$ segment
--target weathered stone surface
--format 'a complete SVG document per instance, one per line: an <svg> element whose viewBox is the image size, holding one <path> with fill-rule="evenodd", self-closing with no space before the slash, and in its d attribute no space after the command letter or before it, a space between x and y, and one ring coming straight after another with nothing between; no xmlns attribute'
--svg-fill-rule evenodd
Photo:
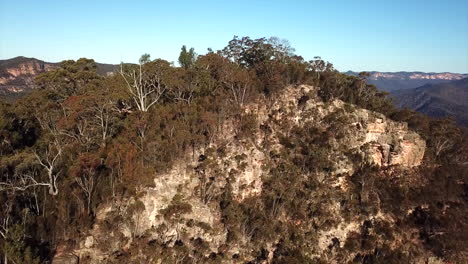
<svg viewBox="0 0 468 264"><path fill-rule="evenodd" d="M300 126L309 121L314 123L323 131L331 130L334 121L324 121L336 115L343 118L338 128L344 136L340 137L331 134L330 143L331 147L330 159L334 163L330 171L317 173L317 177L338 176L332 185L338 189L347 190L347 176L352 176L358 165L348 157L347 153L353 153L359 156L365 161L378 166L398 166L402 168L411 168L420 164L424 155L425 143L420 136L408 129L406 124L392 121L381 114L352 106L338 100L326 104L318 98L315 89L309 86L288 87L276 101L269 104L264 102L248 105L244 111L256 114L260 126L269 127L270 132L259 135L251 140L239 140L235 138L232 126L227 122L220 141L223 145L224 156L211 160L200 159L210 148L215 149L221 147L217 145L198 150L195 155L180 161L168 172L155 175L154 187L143 189L139 198L132 198L120 201L114 206L104 206L97 212L96 223L75 252L80 258L85 257L97 263L103 263L113 253L129 247L136 235L148 234L153 239L170 246L180 237L182 229L185 236L193 238L202 238L214 252L226 242L227 233L221 221L219 203L210 203L210 196L202 197L201 192L203 185L202 178L206 176L210 182L209 189L214 196L229 183L232 190L233 198L239 201L262 194L262 176L268 172L263 166L268 163L268 153L281 150L282 146L279 142L280 134L286 134L291 125ZM349 233L358 229L358 224L354 222L344 223L319 234L319 247L325 249L333 238L343 241ZM162 210L168 208L176 195L180 196L183 202L189 204L192 210L181 215L177 224L167 221L162 214ZM104 228L106 221L112 222L112 215L119 215L123 218L109 230ZM141 211L129 213L128 208L139 201L144 205ZM197 168L202 163L206 165L201 173ZM340 218L338 208L335 215ZM309 100L300 100L306 96ZM285 121L289 126L284 127Z"/></svg>
<svg viewBox="0 0 468 264"><path fill-rule="evenodd" d="M299 125L311 121L321 124L324 129L329 125L324 120L336 113L345 117L346 122L341 127L346 136L335 140L334 147L336 151L334 160L341 165L336 166L335 174L352 173L352 165L336 158L341 156L344 149L355 151L366 157L370 163L381 166L392 166L397 165L408 168L420 165L425 151L425 141L416 133L409 130L407 124L393 121L381 114L364 109L360 109L336 99L329 103L325 103L318 98L316 89L310 86L301 86L287 88L283 95L270 107L261 104L248 108L248 111L257 113L263 122L268 122L270 126L274 126L274 121L278 122L286 118L294 123ZM310 99L299 106L298 102L306 96ZM278 143L275 134L271 135L270 141ZM272 130L281 129L277 127Z"/></svg>
<svg viewBox="0 0 468 264"><path fill-rule="evenodd" d="M364 143L371 143L370 154L374 163L380 166L384 166L399 165L407 167L412 167L420 165L424 155L425 149L425 141L417 134L409 130L405 124L395 122L391 120L379 118L375 122L367 124L367 131Z"/></svg>
<svg viewBox="0 0 468 264"><path fill-rule="evenodd" d="M87 248L91 248L94 244L94 238L93 236L89 236L87 237L86 238L84 244L85 247Z"/></svg>
<svg viewBox="0 0 468 264"><path fill-rule="evenodd" d="M52 264L78 264L79 262L79 260L78 256L71 254L65 254L67 255L62 255L54 257Z"/></svg>

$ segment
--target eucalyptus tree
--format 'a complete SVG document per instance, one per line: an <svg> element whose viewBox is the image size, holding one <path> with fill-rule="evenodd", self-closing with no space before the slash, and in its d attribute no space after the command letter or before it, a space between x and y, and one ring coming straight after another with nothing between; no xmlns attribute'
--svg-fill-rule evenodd
<svg viewBox="0 0 468 264"><path fill-rule="evenodd" d="M187 51L187 49L185 45L183 45L179 56L178 61L181 67L188 69L192 67L194 65L197 58L197 54L195 52L193 47L191 48Z"/></svg>
<svg viewBox="0 0 468 264"><path fill-rule="evenodd" d="M158 103L167 89L164 79L168 76L168 71L170 71L171 67L170 63L160 59L153 61L149 61L149 54L144 54L140 60L138 65L124 64L122 62L120 69L120 74L124 80L127 89L138 110L142 112L148 112L151 107L157 103Z"/></svg>

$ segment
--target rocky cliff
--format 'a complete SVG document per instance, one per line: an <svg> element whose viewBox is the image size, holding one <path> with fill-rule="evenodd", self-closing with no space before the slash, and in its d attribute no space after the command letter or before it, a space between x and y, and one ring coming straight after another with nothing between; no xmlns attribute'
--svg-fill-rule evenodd
<svg viewBox="0 0 468 264"><path fill-rule="evenodd" d="M425 141L417 134L409 130L406 124L392 121L380 114L356 107L337 100L326 103L319 99L315 88L308 86L288 87L281 96L271 101L261 100L245 107L245 115L253 114L256 118L258 128L250 137L239 138L227 119L223 134L218 137L211 146L202 149L180 161L169 171L154 176L154 186L142 188L138 194L105 205L97 212L95 225L83 236L79 245L64 246L56 256L53 263L77 263L79 257L80 263L112 263L124 257L130 263L181 263L185 260L197 258L191 251L174 253L174 258L163 260L158 258L159 250L169 251L183 248L203 247L207 257L224 255L222 263L244 263L256 260L260 263L268 263L279 247L274 238L266 243L261 258L253 251L252 238L254 232L246 225L240 225L240 235L234 242L228 230L224 204L214 199L229 190L234 203L248 203L265 195L264 187L269 187L272 175L270 170L277 162L275 157L297 143L289 141L298 130L307 129L306 134L325 134L329 139L323 148L306 155L316 156L325 162L323 168L312 173L324 187L330 197L343 196L352 184L355 173L365 164L383 171L409 172L421 164L425 149ZM362 223L366 221L382 222L388 225L394 225L392 216L377 210L363 217L356 215L347 216L343 211L343 201L330 199L323 205L323 209L334 222L322 225L311 219L309 224L299 220L289 220L287 216L280 214L276 215L284 224L289 222L300 230L311 228L313 235L309 235L304 246L309 248L310 258L326 256L332 244L343 248L347 239L362 228ZM328 263L339 263L330 254ZM355 254L347 256L351 260ZM290 182L291 191L294 184Z"/></svg>
<svg viewBox="0 0 468 264"><path fill-rule="evenodd" d="M33 58L29 58L20 56L6 60L0 60L0 96L6 98L16 98L23 95L32 90L35 89L34 79L38 74L50 71L59 67L59 63L53 63L47 62ZM112 73L116 69L116 65L97 63L97 72L102 75L107 75Z"/></svg>
<svg viewBox="0 0 468 264"><path fill-rule="evenodd" d="M49 63L39 60L32 58L21 57L17 57L12 59L0 61L0 93L6 94L11 93L18 93L23 92L29 90L33 88L33 82L35 76L41 73L46 72L57 67L57 65L53 63Z"/></svg>

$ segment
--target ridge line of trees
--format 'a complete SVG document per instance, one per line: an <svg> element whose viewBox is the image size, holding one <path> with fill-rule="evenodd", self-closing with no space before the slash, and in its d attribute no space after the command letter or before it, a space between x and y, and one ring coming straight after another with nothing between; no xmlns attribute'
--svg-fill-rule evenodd
<svg viewBox="0 0 468 264"><path fill-rule="evenodd" d="M296 54L289 42L275 37L254 39L235 36L224 49L200 55L192 48L182 47L178 62L180 67L161 59L151 60L150 54L142 54L138 64L121 64L118 72L110 76L99 76L94 60L84 59L63 61L57 69L40 75L36 79L38 90L10 105L0 101L0 250L5 263L36 263L49 260L59 243L72 243L92 226L98 206L138 194L145 187L154 184L153 178L170 168L175 161L188 158L195 160L196 149L208 150L221 141L225 120L232 120L237 140L251 137L260 129L255 116L244 114L243 107L259 98L274 99L286 86L304 84L319 87L319 96L326 102L336 99L384 114L397 121L405 121L429 142L424 166L419 172L430 181L442 181L445 185L437 190L422 187L413 191L421 197L404 197L405 202L418 209L418 215L401 217L402 224L421 230L423 244L442 257L451 257L462 251L455 242L447 241L457 226L466 226L462 219L454 219L454 225L436 222L450 214L460 215L467 210L462 208L466 193L462 187L466 186L467 142L462 130L449 120L434 120L407 110L396 110L386 94L366 82L366 72L354 77L337 72L332 64L317 57L308 62ZM285 232L284 240L278 242L276 255L279 263L291 263L293 256L305 263L304 246L286 238L304 235L283 223L270 218L282 215L297 220L300 226L312 218L314 225L323 227L334 223L320 206L306 197L316 197L318 201L330 201L329 193L319 191L326 186L311 176L331 165L324 158L327 147L327 136L332 137L334 131L322 132L311 124L290 129L296 138L284 139L285 150L281 153L271 153L271 159L278 163L267 170L270 175L264 182L265 194L258 199L241 203L234 201L228 188L218 196L208 192L203 200L206 204L219 203L231 242L238 234L238 229L260 248L277 233L272 228ZM361 200L343 199L343 208L349 205L348 213L364 214L368 195L378 195L386 211L398 210L391 206L402 187L400 183L386 182L389 187L381 186L377 193L364 193L360 182L353 182L353 195ZM352 179L372 178L378 184L378 172L365 168ZM204 193L212 186L214 180L199 173L206 186L199 186ZM361 249L363 259L375 259L382 255ZM437 242L432 238L434 230L446 230ZM426 203L431 204L430 211L420 206ZM361 241L370 241L370 236L362 235ZM306 183L301 175L310 175ZM222 153L222 147L214 152Z"/></svg>

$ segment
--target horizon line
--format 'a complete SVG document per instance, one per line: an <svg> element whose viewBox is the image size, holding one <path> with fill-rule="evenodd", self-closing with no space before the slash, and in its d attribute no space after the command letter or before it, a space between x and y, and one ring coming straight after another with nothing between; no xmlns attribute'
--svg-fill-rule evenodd
<svg viewBox="0 0 468 264"><path fill-rule="evenodd" d="M442 72L429 71L413 70L402 70L392 71L384 70L386 71L375 70L371 70L357 71L348 69L348 70L343 71L339 71L339 72L344 73L352 72L353 73L370 72L369 73L373 72L386 73L416 73L437 74L441 74L448 73L453 74L468 75L468 72L465 73L457 72L442 71ZM43 60L36 57L29 57L21 55L9 58L1 58L0 56L0 61L4 61L11 60L18 58L33 59L41 61L46 63L57 64L67 60L75 60L73 59L65 59L56 62L48 61ZM99 62L95 60L95 63L99 64L112 65L120 65L120 63L117 64L113 63L103 62ZM88 59L95 59L86 57L81 57L77 59L85 58ZM165 59L163 59L169 62L174 63L176 63L174 61L170 61ZM131 62L125 62L121 61L121 63L133 63ZM158 59L162 59L164 58L156 58ZM205 54L200 54L203 55Z"/></svg>

